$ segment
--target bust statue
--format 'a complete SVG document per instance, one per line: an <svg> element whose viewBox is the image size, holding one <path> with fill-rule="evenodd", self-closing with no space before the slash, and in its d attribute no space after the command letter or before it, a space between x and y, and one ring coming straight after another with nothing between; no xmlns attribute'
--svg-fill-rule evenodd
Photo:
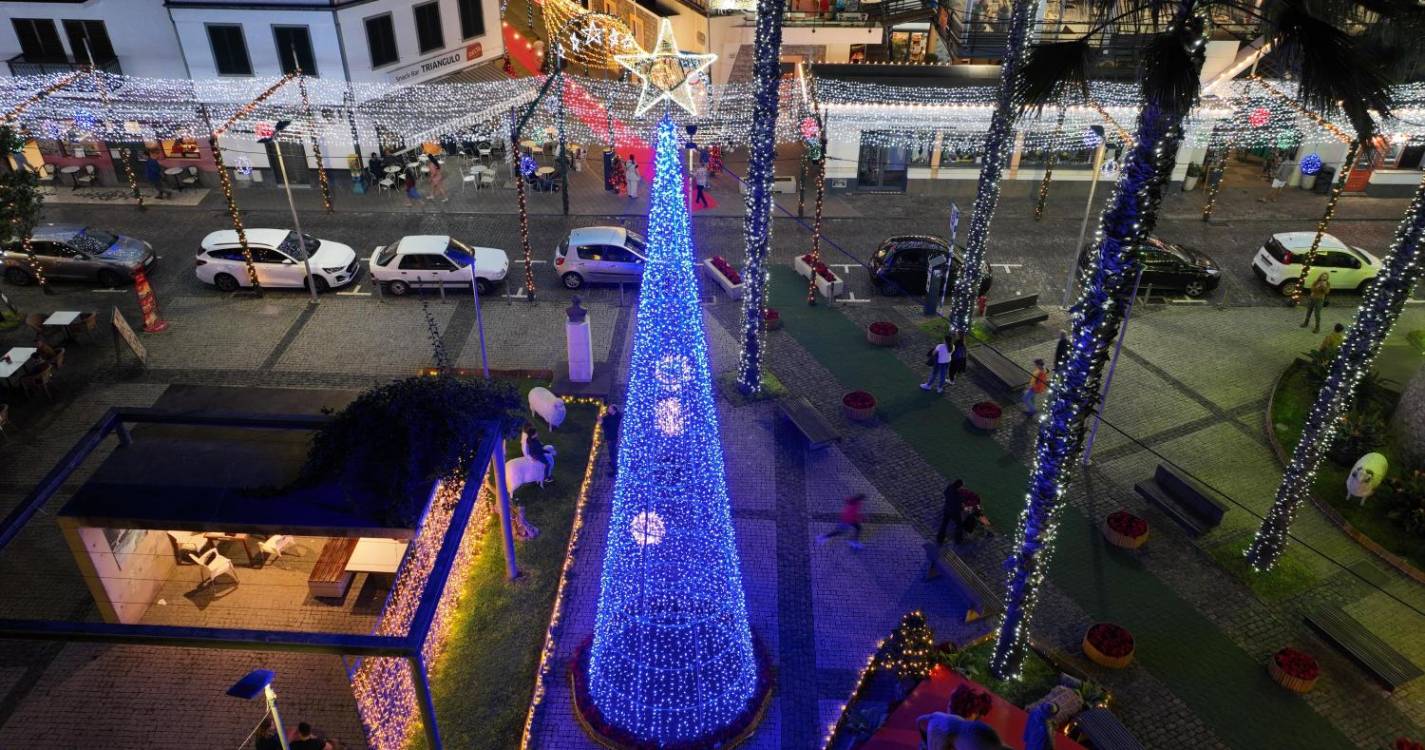
<svg viewBox="0 0 1425 750"><path fill-rule="evenodd" d="M571 306L565 310L569 323L582 323L587 315L588 311L580 306L581 298L577 295L573 297Z"/></svg>

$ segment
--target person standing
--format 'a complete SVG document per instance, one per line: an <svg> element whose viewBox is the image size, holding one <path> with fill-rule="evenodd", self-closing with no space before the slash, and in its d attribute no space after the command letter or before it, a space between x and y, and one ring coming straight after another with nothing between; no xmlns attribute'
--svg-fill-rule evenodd
<svg viewBox="0 0 1425 750"><path fill-rule="evenodd" d="M944 546L951 523L956 524L957 530L961 518L963 480L956 477L943 491L943 504L941 517L936 536L936 547ZM957 531L956 536L960 536Z"/></svg>
<svg viewBox="0 0 1425 750"><path fill-rule="evenodd" d="M311 726L306 722L300 722L295 735L288 743L290 750L331 750L331 744L313 735Z"/></svg>
<svg viewBox="0 0 1425 750"><path fill-rule="evenodd" d="M1311 287L1307 301L1306 317L1300 327L1306 327L1315 317L1314 333L1319 333L1321 320L1321 311L1325 304L1331 289L1329 274L1325 272L1321 272Z"/></svg>
<svg viewBox="0 0 1425 750"><path fill-rule="evenodd" d="M382 160L374 150L370 155L367 165L367 170L370 176L370 179L373 185L378 184L384 177Z"/></svg>
<svg viewBox="0 0 1425 750"><path fill-rule="evenodd" d="M1293 164L1290 160L1281 160L1273 172L1271 185L1272 191L1266 198L1260 199L1260 202L1270 202L1274 203L1278 201L1285 187L1292 176Z"/></svg>
<svg viewBox="0 0 1425 750"><path fill-rule="evenodd" d="M431 191L427 198L433 199L438 194L444 203L449 201L448 194L444 186L444 177L443 170L436 156L431 156L428 163L430 187Z"/></svg>
<svg viewBox="0 0 1425 750"><path fill-rule="evenodd" d="M1053 371L1056 373L1060 371L1067 356L1070 348L1070 343L1068 333L1061 329L1059 332L1059 338L1056 344L1053 362Z"/></svg>
<svg viewBox="0 0 1425 750"><path fill-rule="evenodd" d="M156 198L161 199L167 197L171 197L172 193L166 190L163 184L163 168L159 161L150 153L148 155L144 165L146 179L151 183L156 191Z"/></svg>
<svg viewBox="0 0 1425 750"><path fill-rule="evenodd" d="M347 163L349 172L353 185L354 192L362 192L366 189L363 183L363 169L361 160L358 153L352 152L348 157Z"/></svg>
<svg viewBox="0 0 1425 750"><path fill-rule="evenodd" d="M945 381L947 376L951 357L950 350L952 341L948 333L942 342L936 345L927 355L927 363L932 369L926 382L920 384L921 389L927 391L934 387L938 393L943 393Z"/></svg>
<svg viewBox="0 0 1425 750"><path fill-rule="evenodd" d="M1327 334L1323 339L1319 348L1321 352L1335 353L1343 343L1345 327L1342 323L1336 323L1333 327L1332 332Z"/></svg>
<svg viewBox="0 0 1425 750"><path fill-rule="evenodd" d="M950 353L950 361L948 369L948 382L953 385L956 381L958 376L966 371L967 365L967 349L963 335L956 338Z"/></svg>
<svg viewBox="0 0 1425 750"><path fill-rule="evenodd" d="M854 550L859 550L863 548L860 538L863 520L861 508L866 495L858 493L847 498L844 502L840 515L840 520L837 526L831 531L817 537L817 544L823 544L832 537L850 533L849 546Z"/></svg>
<svg viewBox="0 0 1425 750"><path fill-rule="evenodd" d="M404 194L408 207L414 206L422 197L418 189L414 171L407 168L404 172Z"/></svg>
<svg viewBox="0 0 1425 750"><path fill-rule="evenodd" d="M608 475L612 477L617 475L618 465L618 440L622 417L622 410L618 405L610 403L600 421L603 442L608 446L610 463Z"/></svg>
<svg viewBox="0 0 1425 750"><path fill-rule="evenodd" d="M1037 413L1040 396L1047 390L1049 379L1049 374L1045 367L1045 363L1043 359L1037 357L1034 361L1034 368L1031 373L1029 382L1025 388L1022 400L1023 408L1026 415L1033 416Z"/></svg>
<svg viewBox="0 0 1425 750"><path fill-rule="evenodd" d="M708 171L705 164L701 164L694 170L695 202L704 208L708 208L709 204L705 195L705 190L708 185Z"/></svg>
<svg viewBox="0 0 1425 750"><path fill-rule="evenodd" d="M638 198L639 184L641 181L641 175L634 154L630 153L628 160L625 165L625 176L627 188L627 195L631 200Z"/></svg>

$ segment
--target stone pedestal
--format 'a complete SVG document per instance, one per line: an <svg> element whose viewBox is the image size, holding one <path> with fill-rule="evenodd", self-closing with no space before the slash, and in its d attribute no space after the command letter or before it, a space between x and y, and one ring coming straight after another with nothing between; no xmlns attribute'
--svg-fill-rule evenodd
<svg viewBox="0 0 1425 750"><path fill-rule="evenodd" d="M567 318L566 325L566 340L568 371L568 380L573 383L589 383L593 378L593 357L590 324L587 318L587 311L580 306L580 298L576 296L570 308L566 309Z"/></svg>

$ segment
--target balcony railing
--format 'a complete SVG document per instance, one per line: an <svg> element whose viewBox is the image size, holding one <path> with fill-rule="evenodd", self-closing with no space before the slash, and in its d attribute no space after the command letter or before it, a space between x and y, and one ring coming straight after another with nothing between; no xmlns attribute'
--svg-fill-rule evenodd
<svg viewBox="0 0 1425 750"><path fill-rule="evenodd" d="M71 72L88 68L88 62L65 59L31 60L22 54L11 58L7 62L11 76L22 76L45 75ZM114 74L123 74L117 58L96 63L96 67L100 70Z"/></svg>

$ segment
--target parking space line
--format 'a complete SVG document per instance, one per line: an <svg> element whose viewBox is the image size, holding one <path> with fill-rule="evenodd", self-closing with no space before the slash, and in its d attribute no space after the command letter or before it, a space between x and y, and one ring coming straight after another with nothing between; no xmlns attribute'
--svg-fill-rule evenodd
<svg viewBox="0 0 1425 750"><path fill-rule="evenodd" d="M991 263L990 266L998 268L1002 268L1007 275L1012 275L1012 269L1017 268L1022 268L1024 264L1020 263Z"/></svg>
<svg viewBox="0 0 1425 750"><path fill-rule="evenodd" d="M371 292L349 291L345 292L339 292L335 293L335 296L361 296L365 297L372 296Z"/></svg>

